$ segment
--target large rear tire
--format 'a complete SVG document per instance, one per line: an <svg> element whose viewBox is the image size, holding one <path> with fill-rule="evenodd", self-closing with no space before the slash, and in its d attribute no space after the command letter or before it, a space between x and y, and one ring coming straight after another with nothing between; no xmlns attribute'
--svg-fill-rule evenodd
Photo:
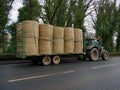
<svg viewBox="0 0 120 90"><path fill-rule="evenodd" d="M48 56L44 56L46 57L43 57L42 61L42 65L46 66L51 64L51 58Z"/></svg>
<svg viewBox="0 0 120 90"><path fill-rule="evenodd" d="M88 56L89 60L96 61L99 59L99 52L97 48L93 48L89 51L88 52Z"/></svg>
<svg viewBox="0 0 120 90"><path fill-rule="evenodd" d="M108 60L109 56L109 55L108 51L104 51L102 54L102 59L104 60Z"/></svg>

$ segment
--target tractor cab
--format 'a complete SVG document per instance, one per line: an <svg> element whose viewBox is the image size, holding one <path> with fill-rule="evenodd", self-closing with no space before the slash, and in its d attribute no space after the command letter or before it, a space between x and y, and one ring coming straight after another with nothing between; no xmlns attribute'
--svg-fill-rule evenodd
<svg viewBox="0 0 120 90"><path fill-rule="evenodd" d="M92 49L90 48L96 47L96 49L99 45L99 41L98 43L97 39L86 39L84 42L84 44L85 48L84 46L85 50L88 49Z"/></svg>

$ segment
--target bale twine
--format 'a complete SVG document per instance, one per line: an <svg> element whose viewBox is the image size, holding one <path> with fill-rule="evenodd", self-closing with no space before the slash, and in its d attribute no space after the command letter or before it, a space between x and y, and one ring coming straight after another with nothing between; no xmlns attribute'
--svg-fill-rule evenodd
<svg viewBox="0 0 120 90"><path fill-rule="evenodd" d="M74 53L82 53L83 51L83 42L81 41L77 42L75 42L74 45Z"/></svg>
<svg viewBox="0 0 120 90"><path fill-rule="evenodd" d="M39 55L38 54L38 39L32 38L24 38L24 45L23 43L24 46L23 45L24 49L24 55L29 56ZM17 52L18 54L22 54L22 48L19 46L22 46L22 43L20 42L18 42L17 45Z"/></svg>
<svg viewBox="0 0 120 90"><path fill-rule="evenodd" d="M64 52L65 54L74 53L74 41L70 40L68 41L64 41Z"/></svg>
<svg viewBox="0 0 120 90"><path fill-rule="evenodd" d="M74 40L74 29L70 27L65 27L64 30L64 40Z"/></svg>
<svg viewBox="0 0 120 90"><path fill-rule="evenodd" d="M74 41L82 41L83 37L82 34L82 30L80 29L74 29Z"/></svg>
<svg viewBox="0 0 120 90"><path fill-rule="evenodd" d="M52 41L44 40L39 40L39 54L52 54Z"/></svg>
<svg viewBox="0 0 120 90"><path fill-rule="evenodd" d="M43 24L39 25L39 39L44 40L52 40L53 38L53 26L48 24Z"/></svg>
<svg viewBox="0 0 120 90"><path fill-rule="evenodd" d="M63 54L64 52L64 40L62 39L54 39L53 42L53 53L56 54Z"/></svg>
<svg viewBox="0 0 120 90"><path fill-rule="evenodd" d="M64 28L56 26L54 26L53 29L53 39L64 39Z"/></svg>
<svg viewBox="0 0 120 90"><path fill-rule="evenodd" d="M25 20L27 21L23 21L22 24L22 28L24 31L24 37L27 38L39 38L39 32L38 34L39 30L39 25L37 21Z"/></svg>

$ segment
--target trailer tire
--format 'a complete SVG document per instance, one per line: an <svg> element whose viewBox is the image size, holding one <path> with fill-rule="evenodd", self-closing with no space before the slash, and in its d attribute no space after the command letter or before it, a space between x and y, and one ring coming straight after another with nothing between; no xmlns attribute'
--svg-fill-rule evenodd
<svg viewBox="0 0 120 90"><path fill-rule="evenodd" d="M97 48L93 48L89 51L88 52L88 56L89 60L96 61L98 60L99 56L99 52Z"/></svg>
<svg viewBox="0 0 120 90"><path fill-rule="evenodd" d="M42 65L46 66L51 64L51 58L48 56L46 56L42 58Z"/></svg>
<svg viewBox="0 0 120 90"><path fill-rule="evenodd" d="M102 59L104 60L108 60L109 56L109 55L108 51L104 51L102 54Z"/></svg>
<svg viewBox="0 0 120 90"><path fill-rule="evenodd" d="M60 56L53 56L52 62L55 66L56 65L60 64L61 58L60 60Z"/></svg>

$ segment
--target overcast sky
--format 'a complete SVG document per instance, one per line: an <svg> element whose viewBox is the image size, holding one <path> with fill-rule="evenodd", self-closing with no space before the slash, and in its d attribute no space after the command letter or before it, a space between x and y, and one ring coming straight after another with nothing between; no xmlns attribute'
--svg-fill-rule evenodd
<svg viewBox="0 0 120 90"><path fill-rule="evenodd" d="M18 13L19 15L18 10L18 9L22 7L23 6L22 1L23 0L16 0L13 2L12 9L10 12L9 17L11 21L9 22L16 22L18 18Z"/></svg>

